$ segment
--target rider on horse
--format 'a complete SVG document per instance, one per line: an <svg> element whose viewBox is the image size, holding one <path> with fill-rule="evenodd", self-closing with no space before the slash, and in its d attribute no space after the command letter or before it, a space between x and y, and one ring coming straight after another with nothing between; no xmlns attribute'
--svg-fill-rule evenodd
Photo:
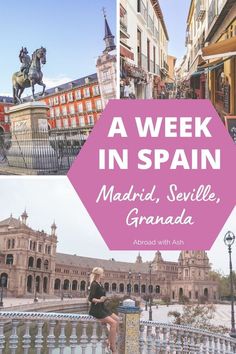
<svg viewBox="0 0 236 354"><path fill-rule="evenodd" d="M24 79L27 79L28 77L29 70L31 62L31 59L29 55L28 54L27 48L25 47L23 48L22 46L22 48L19 55L20 62L22 63L20 70L23 74L24 75Z"/></svg>

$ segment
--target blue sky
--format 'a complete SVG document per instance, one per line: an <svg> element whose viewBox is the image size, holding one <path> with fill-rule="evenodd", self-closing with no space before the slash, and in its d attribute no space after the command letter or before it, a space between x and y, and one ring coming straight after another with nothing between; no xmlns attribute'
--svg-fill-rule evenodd
<svg viewBox="0 0 236 354"><path fill-rule="evenodd" d="M191 1L189 0L159 0L164 16L170 39L169 46L169 55L173 55L179 59L183 57L186 51L185 45L186 25L189 8Z"/></svg>
<svg viewBox="0 0 236 354"><path fill-rule="evenodd" d="M97 0L93 1L73 0L42 0L38 1L26 0L10 0L1 2L1 19L0 23L1 43L0 74L0 94L7 93L11 93L11 78L13 73L18 70L20 65L18 56L21 46L26 46L30 54L42 45L47 48L47 63L43 69L44 74L47 85L50 86L64 81L81 77L96 72L95 61L104 48L104 21L101 9L105 6L110 26L115 35L116 21L116 0Z"/></svg>

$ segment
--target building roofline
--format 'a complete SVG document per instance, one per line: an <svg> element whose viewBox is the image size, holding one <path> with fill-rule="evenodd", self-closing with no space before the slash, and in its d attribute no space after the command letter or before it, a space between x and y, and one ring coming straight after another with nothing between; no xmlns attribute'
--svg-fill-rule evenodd
<svg viewBox="0 0 236 354"><path fill-rule="evenodd" d="M160 5L159 0L151 0L152 3L155 11L156 11L157 15L160 20L164 31L167 39L169 42L169 37L167 29L165 22L163 13Z"/></svg>
<svg viewBox="0 0 236 354"><path fill-rule="evenodd" d="M188 26L189 24L193 14L194 4L194 0L191 0L191 2L188 14L187 21Z"/></svg>

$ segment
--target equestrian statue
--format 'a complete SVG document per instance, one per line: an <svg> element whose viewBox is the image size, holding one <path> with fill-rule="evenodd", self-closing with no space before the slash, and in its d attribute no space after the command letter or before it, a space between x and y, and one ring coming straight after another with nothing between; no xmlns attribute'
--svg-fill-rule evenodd
<svg viewBox="0 0 236 354"><path fill-rule="evenodd" d="M43 74L41 70L41 63L42 65L46 64L46 49L42 47L34 51L31 58L28 53L27 47L22 48L20 52L19 57L21 63L21 67L19 71L13 74L12 78L13 88L13 93L14 103L17 104L23 103L22 102L21 96L25 89L31 87L32 89L32 95L35 100L35 85L37 84L43 87L43 91L40 93L40 97L44 95L46 86L43 82Z"/></svg>

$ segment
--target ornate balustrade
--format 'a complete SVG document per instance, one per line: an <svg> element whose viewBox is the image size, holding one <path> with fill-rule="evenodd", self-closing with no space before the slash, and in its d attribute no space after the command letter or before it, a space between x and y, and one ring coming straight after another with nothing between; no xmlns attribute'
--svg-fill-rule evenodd
<svg viewBox="0 0 236 354"><path fill-rule="evenodd" d="M19 353L30 354L33 347L36 354L66 354L70 353L74 354L79 353L85 354L89 353L96 354L106 354L106 345L107 333L106 326L101 325L100 323L90 316L86 315L55 313L25 312L0 312L0 354L15 354ZM140 354L151 354L155 353L164 354L231 354L236 353L236 340L226 336L187 326L181 326L158 322L141 320L140 323L139 350ZM119 344L120 349L119 354L123 354L122 337L122 329ZM133 316L133 312L127 311L127 316ZM137 312L137 317L135 320L139 324L139 312ZM130 338L128 342L132 342L134 337ZM138 339L137 342L137 349L134 353L138 352ZM135 321L132 317L131 325ZM128 318L122 317L125 322ZM137 339L138 333L139 325L137 327ZM129 327L126 331L130 331Z"/></svg>
<svg viewBox="0 0 236 354"><path fill-rule="evenodd" d="M140 320L140 353L150 354L154 353L158 353L162 354L166 353L173 354L214 354L229 354L236 353L236 340L222 335L219 335L203 330L186 326L174 325L150 321Z"/></svg>
<svg viewBox="0 0 236 354"><path fill-rule="evenodd" d="M55 313L21 312L0 312L0 354L10 353L11 354L21 353L28 354L31 348L35 348L35 353L61 354L90 353L94 354L99 353L105 354L107 333L106 332L106 327L97 322L93 317L86 315Z"/></svg>

